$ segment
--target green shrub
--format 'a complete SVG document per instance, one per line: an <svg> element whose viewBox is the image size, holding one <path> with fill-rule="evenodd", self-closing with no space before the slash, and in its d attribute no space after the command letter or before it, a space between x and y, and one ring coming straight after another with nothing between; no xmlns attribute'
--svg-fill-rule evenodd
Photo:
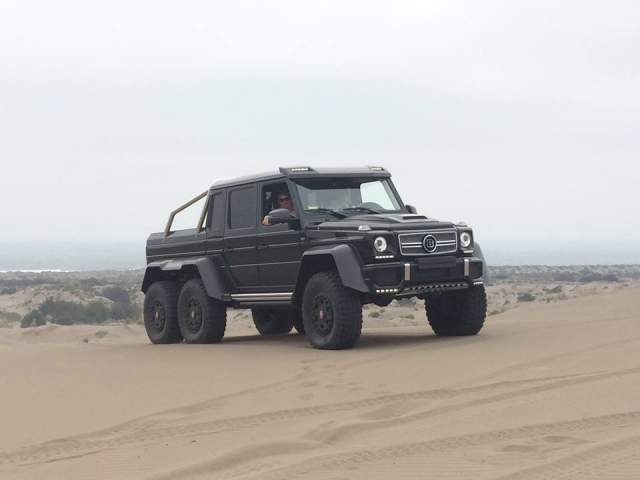
<svg viewBox="0 0 640 480"><path fill-rule="evenodd" d="M121 287L117 286L108 286L103 288L101 294L104 297L114 302L124 304L129 304L131 299L127 290Z"/></svg>
<svg viewBox="0 0 640 480"><path fill-rule="evenodd" d="M41 311L36 309L29 312L23 317L20 324L21 328L25 328L35 326L41 326L46 324L46 318Z"/></svg>
<svg viewBox="0 0 640 480"><path fill-rule="evenodd" d="M525 292L523 293L518 293L517 298L518 302L531 302L535 301L536 297L532 294L529 292Z"/></svg>
<svg viewBox="0 0 640 480"><path fill-rule="evenodd" d="M60 325L83 324L96 324L103 323L110 318L110 310L103 302L97 301L93 301L86 305L62 300L55 300L50 297L40 305L40 312L45 316L50 318L52 323Z"/></svg>
<svg viewBox="0 0 640 480"><path fill-rule="evenodd" d="M131 317L134 309L131 303L118 303L114 302L111 306L110 313L111 318L115 320L122 320Z"/></svg>

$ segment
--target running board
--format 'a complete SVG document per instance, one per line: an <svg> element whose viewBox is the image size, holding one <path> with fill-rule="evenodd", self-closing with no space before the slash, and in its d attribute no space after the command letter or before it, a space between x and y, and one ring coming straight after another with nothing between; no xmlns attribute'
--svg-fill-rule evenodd
<svg viewBox="0 0 640 480"><path fill-rule="evenodd" d="M290 302L293 296L293 292L275 292L271 293L257 293L231 294L231 300L244 303L249 302Z"/></svg>

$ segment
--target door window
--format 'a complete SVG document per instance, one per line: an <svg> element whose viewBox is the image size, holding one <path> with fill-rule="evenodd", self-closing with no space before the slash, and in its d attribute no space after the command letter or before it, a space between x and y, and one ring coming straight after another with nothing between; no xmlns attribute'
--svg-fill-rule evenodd
<svg viewBox="0 0 640 480"><path fill-rule="evenodd" d="M213 235L222 235L224 230L224 197L222 192L218 192L213 195L210 200L210 205L209 209L210 213L210 230Z"/></svg>
<svg viewBox="0 0 640 480"><path fill-rule="evenodd" d="M236 188L230 191L229 198L229 207L228 224L230 229L249 228L256 226L256 190L255 186Z"/></svg>
<svg viewBox="0 0 640 480"><path fill-rule="evenodd" d="M286 208L294 218L297 216L293 204L293 199L290 194L288 187L286 183L277 183L262 186L261 205L261 216L262 224L266 226L271 226L267 223L266 218L269 212L275 209L279 209Z"/></svg>

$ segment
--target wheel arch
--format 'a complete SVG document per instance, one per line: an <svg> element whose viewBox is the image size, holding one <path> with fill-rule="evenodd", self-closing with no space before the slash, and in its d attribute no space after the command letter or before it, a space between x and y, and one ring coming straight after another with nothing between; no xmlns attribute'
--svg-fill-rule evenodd
<svg viewBox="0 0 640 480"><path fill-rule="evenodd" d="M490 274L487 262L484 255L483 251L479 243L475 242L474 245L474 255L482 261L482 280L486 283L490 283Z"/></svg>
<svg viewBox="0 0 640 480"><path fill-rule="evenodd" d="M164 280L179 280L184 281L193 278L200 278L204 285L206 291L209 296L218 300L222 300L225 292L225 287L218 269L211 259L204 257L200 257L181 260L170 260L158 262L153 262L147 265L142 284L141 290L145 293L153 282Z"/></svg>
<svg viewBox="0 0 640 480"><path fill-rule="evenodd" d="M337 270L339 276L341 281L344 286L363 293L369 292L369 288L362 274L362 263L358 255L351 246L344 244L327 247L314 247L304 252L302 259L295 291L296 298L300 298L306 284L310 277L314 274L321 271Z"/></svg>

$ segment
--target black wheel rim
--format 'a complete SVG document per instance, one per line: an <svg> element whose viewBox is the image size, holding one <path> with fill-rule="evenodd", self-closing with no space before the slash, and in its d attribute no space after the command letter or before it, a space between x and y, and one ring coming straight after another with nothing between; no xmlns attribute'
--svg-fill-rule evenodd
<svg viewBox="0 0 640 480"><path fill-rule="evenodd" d="M199 332L202 326L203 319L203 315L202 306L199 301L195 298L190 298L186 305L185 326L190 333L195 333Z"/></svg>
<svg viewBox="0 0 640 480"><path fill-rule="evenodd" d="M315 332L321 336L327 336L332 331L334 320L334 312L333 307L329 299L323 295L318 295L314 300L312 310L312 325Z"/></svg>
<svg viewBox="0 0 640 480"><path fill-rule="evenodd" d="M163 330L166 322L166 312L163 304L159 301L154 301L151 307L151 314L150 325L153 330L159 332Z"/></svg>

